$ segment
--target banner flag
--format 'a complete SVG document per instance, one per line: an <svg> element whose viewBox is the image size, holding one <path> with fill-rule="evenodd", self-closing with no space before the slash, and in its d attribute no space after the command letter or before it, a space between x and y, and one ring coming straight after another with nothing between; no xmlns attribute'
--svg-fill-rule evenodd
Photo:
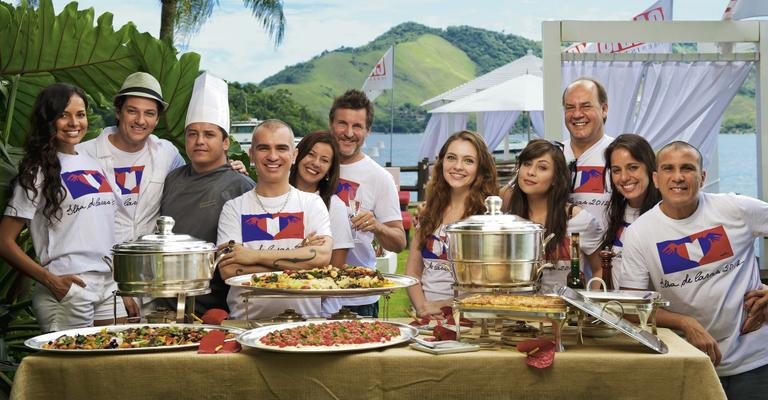
<svg viewBox="0 0 768 400"><path fill-rule="evenodd" d="M768 2L761 0L730 0L724 12L722 19L725 20L738 20L755 17L768 16Z"/></svg>
<svg viewBox="0 0 768 400"><path fill-rule="evenodd" d="M616 53L644 53L648 52L665 53L671 52L671 43L650 43L638 42L590 43L582 42L571 45L564 51L567 53L601 53L605 54ZM673 19L672 8L672 0L659 0L642 12L633 17L633 21L668 21Z"/></svg>
<svg viewBox="0 0 768 400"><path fill-rule="evenodd" d="M364 92L370 101L374 101L384 90L392 89L393 85L393 46L391 46L377 63L364 83L361 90Z"/></svg>

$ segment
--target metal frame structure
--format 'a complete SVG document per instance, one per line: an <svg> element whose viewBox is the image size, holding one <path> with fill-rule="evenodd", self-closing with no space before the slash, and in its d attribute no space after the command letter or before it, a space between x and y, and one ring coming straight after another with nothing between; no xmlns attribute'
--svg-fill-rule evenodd
<svg viewBox="0 0 768 400"><path fill-rule="evenodd" d="M762 136L768 133L768 116L761 107L768 104L768 64L760 62L761 55L768 55L768 21L661 21L657 22L623 21L543 21L542 26L542 36L544 91L544 117L546 137L550 139L558 139L561 132L563 113L561 102L562 94L562 72L561 61L566 60L629 61L703 61L754 60L757 66L757 142L757 178L759 198L768 202L768 138ZM562 54L562 42L639 42L734 43L753 42L757 49L757 53L666 54L618 54L614 55L592 54ZM764 269L768 264L768 238L763 237L760 259Z"/></svg>

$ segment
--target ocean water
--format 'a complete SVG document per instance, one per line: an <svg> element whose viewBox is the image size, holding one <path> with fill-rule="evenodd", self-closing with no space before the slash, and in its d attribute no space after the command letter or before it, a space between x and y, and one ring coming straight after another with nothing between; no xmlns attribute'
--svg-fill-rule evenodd
<svg viewBox="0 0 768 400"><path fill-rule="evenodd" d="M754 197L757 197L757 176L756 151L757 143L755 134L742 134L736 135L722 134L718 136L719 184L719 192L734 192ZM391 150L392 166L416 166L419 160L419 154L423 133L411 134L395 134L391 136L392 147L390 147L390 134L372 133L366 141L365 152L382 165L390 160L390 148ZM417 178L416 173L403 172L401 176L401 185L415 185ZM525 135L520 135L519 140L525 140ZM416 200L414 192L411 196L412 201ZM705 158L712 155L704 155Z"/></svg>

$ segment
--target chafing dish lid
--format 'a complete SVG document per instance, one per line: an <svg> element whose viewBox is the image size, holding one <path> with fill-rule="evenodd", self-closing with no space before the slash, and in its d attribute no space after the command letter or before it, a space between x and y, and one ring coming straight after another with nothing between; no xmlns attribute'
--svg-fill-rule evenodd
<svg viewBox="0 0 768 400"><path fill-rule="evenodd" d="M181 254L199 252L207 252L214 251L216 247L214 244L193 237L185 234L175 234L171 231L175 223L172 217L164 216L160 216L156 222L157 225L155 233L141 236L137 240L124 242L113 246L113 253L117 254L124 253L177 253Z"/></svg>
<svg viewBox="0 0 768 400"><path fill-rule="evenodd" d="M473 215L461 221L451 224L446 227L446 232L466 232L470 231L487 232L514 232L518 233L539 232L544 232L544 228L541 225L515 215L501 213L501 207L502 201L500 197L496 196L490 196L485 199L486 214L480 215Z"/></svg>

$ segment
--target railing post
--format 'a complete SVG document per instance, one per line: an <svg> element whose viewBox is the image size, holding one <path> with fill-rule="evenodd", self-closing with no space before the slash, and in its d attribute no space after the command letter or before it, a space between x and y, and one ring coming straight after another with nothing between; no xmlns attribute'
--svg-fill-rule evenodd
<svg viewBox="0 0 768 400"><path fill-rule="evenodd" d="M427 181L429 177L429 159L425 157L418 163L417 182L417 201L423 201L425 197L425 186Z"/></svg>

